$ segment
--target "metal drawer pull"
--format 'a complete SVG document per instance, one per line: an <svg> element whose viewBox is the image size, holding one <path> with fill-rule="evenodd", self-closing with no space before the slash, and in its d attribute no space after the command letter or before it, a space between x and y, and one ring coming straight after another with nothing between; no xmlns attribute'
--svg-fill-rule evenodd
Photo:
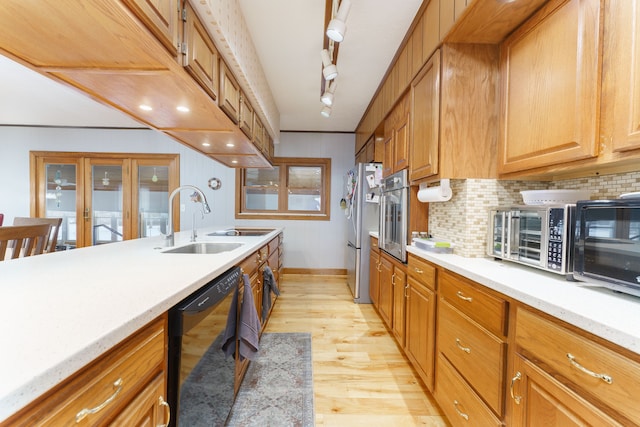
<svg viewBox="0 0 640 427"><path fill-rule="evenodd" d="M461 299L468 302L472 302L473 300L473 298L472 297L468 297L464 295L461 291L457 291L456 295Z"/></svg>
<svg viewBox="0 0 640 427"><path fill-rule="evenodd" d="M519 405L522 398L522 396L520 396L514 395L514 386L515 382L522 379L522 374L518 371L515 376L512 378L510 386L510 393L511 397L515 402L515 403Z"/></svg>
<svg viewBox="0 0 640 427"><path fill-rule="evenodd" d="M424 272L424 271L416 267L414 267L414 271L419 274L423 274Z"/></svg>
<svg viewBox="0 0 640 427"><path fill-rule="evenodd" d="M584 367L576 361L574 356L568 352L566 355L572 365L584 373L595 378L599 378L608 384L612 384L612 377L608 375L604 374L599 374L588 369Z"/></svg>
<svg viewBox="0 0 640 427"><path fill-rule="evenodd" d="M469 354L471 351L472 350L468 347L466 347L462 346L460 339L456 338L456 344L460 350L461 350Z"/></svg>
<svg viewBox="0 0 640 427"><path fill-rule="evenodd" d="M460 416L466 420L467 422L469 419L469 415L463 412L458 409L459 402L456 400L454 400L454 407L459 416Z"/></svg>
<svg viewBox="0 0 640 427"><path fill-rule="evenodd" d="M166 423L162 426L158 426L161 427L166 427L170 424L171 416L170 405L164 400L162 396L160 396L159 399L159 405L165 407L166 421Z"/></svg>
<svg viewBox="0 0 640 427"><path fill-rule="evenodd" d="M113 384L113 387L117 389L112 395L99 405L91 409L85 408L78 412L75 417L76 423L78 423L83 420L86 416L97 413L113 402L118 395L121 391L123 386L123 382L122 378L118 378Z"/></svg>

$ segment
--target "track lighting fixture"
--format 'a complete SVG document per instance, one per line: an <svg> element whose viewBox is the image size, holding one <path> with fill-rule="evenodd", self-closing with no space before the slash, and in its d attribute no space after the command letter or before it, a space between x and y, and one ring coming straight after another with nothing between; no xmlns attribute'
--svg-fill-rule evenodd
<svg viewBox="0 0 640 427"><path fill-rule="evenodd" d="M323 49L321 53L322 60L323 64L323 74L324 78L328 81L333 79L338 76L338 71L336 65L332 63L329 53L328 49Z"/></svg>
<svg viewBox="0 0 640 427"><path fill-rule="evenodd" d="M337 42L343 42L346 29L346 20L349 13L350 8L351 4L350 0L341 0L337 15L330 21L327 28L326 35L331 39Z"/></svg>
<svg viewBox="0 0 640 427"><path fill-rule="evenodd" d="M320 113L323 117L327 118L330 117L331 113L331 108L327 106L324 106L321 111Z"/></svg>
<svg viewBox="0 0 640 427"><path fill-rule="evenodd" d="M323 104L330 107L333 103L335 90L336 90L337 84L336 80L332 80L321 97L321 100Z"/></svg>

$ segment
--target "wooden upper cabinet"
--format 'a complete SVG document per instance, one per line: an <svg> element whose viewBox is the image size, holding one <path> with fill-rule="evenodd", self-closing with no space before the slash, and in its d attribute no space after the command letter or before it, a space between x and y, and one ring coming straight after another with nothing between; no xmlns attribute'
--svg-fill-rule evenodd
<svg viewBox="0 0 640 427"><path fill-rule="evenodd" d="M264 132L265 134L264 126L261 121L258 115L254 113L253 116L253 142L256 147L260 150L264 152L266 146L265 141L265 137Z"/></svg>
<svg viewBox="0 0 640 427"><path fill-rule="evenodd" d="M249 101L242 92L240 96L239 121L239 127L245 134L249 139L253 139L254 127L254 110Z"/></svg>
<svg viewBox="0 0 640 427"><path fill-rule="evenodd" d="M218 94L219 72L219 54L204 26L200 21L196 13L187 1L185 5L185 18L184 31L185 39L183 48L184 60L184 66L214 100L217 100Z"/></svg>
<svg viewBox="0 0 640 427"><path fill-rule="evenodd" d="M387 176L399 171L408 167L409 161L409 96L408 92L397 104L385 120L384 129L384 139L383 148L384 152L383 161L383 176Z"/></svg>
<svg viewBox="0 0 640 427"><path fill-rule="evenodd" d="M413 82L411 89L411 116L412 130L410 148L410 180L414 181L438 174L439 138L440 94L440 52L437 50Z"/></svg>
<svg viewBox="0 0 640 427"><path fill-rule="evenodd" d="M602 148L605 155L624 155L629 150L640 149L640 8L637 2L633 1L605 2L604 44L603 57L603 77L601 118Z"/></svg>
<svg viewBox="0 0 640 427"><path fill-rule="evenodd" d="M235 78L225 63L220 59L220 93L219 106L236 125L239 121L240 109L240 88Z"/></svg>
<svg viewBox="0 0 640 427"><path fill-rule="evenodd" d="M555 0L550 2L505 41L501 50L502 84L501 139L499 147L499 172L505 174L597 156L597 150L600 84L601 18L601 0Z"/></svg>
<svg viewBox="0 0 640 427"><path fill-rule="evenodd" d="M180 51L180 39L179 35L180 31L180 0L123 0L123 2L129 6L135 14L173 55L177 57Z"/></svg>

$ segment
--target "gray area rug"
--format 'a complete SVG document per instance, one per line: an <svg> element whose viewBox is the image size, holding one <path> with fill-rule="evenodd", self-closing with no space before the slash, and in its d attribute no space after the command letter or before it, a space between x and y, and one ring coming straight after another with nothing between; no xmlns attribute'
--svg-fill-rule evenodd
<svg viewBox="0 0 640 427"><path fill-rule="evenodd" d="M311 333L263 333L260 343L260 350L257 356L250 364L227 422L227 426L232 427L258 426L263 427L309 427L314 426L314 413L311 347Z"/></svg>

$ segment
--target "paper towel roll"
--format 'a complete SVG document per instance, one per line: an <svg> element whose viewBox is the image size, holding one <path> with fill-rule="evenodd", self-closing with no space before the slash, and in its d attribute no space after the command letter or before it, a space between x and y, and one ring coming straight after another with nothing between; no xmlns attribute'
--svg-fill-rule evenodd
<svg viewBox="0 0 640 427"><path fill-rule="evenodd" d="M452 191L450 187L448 179L442 179L439 186L429 187L424 187L421 185L417 195L419 201L424 203L435 202L442 202L449 201L452 197Z"/></svg>

